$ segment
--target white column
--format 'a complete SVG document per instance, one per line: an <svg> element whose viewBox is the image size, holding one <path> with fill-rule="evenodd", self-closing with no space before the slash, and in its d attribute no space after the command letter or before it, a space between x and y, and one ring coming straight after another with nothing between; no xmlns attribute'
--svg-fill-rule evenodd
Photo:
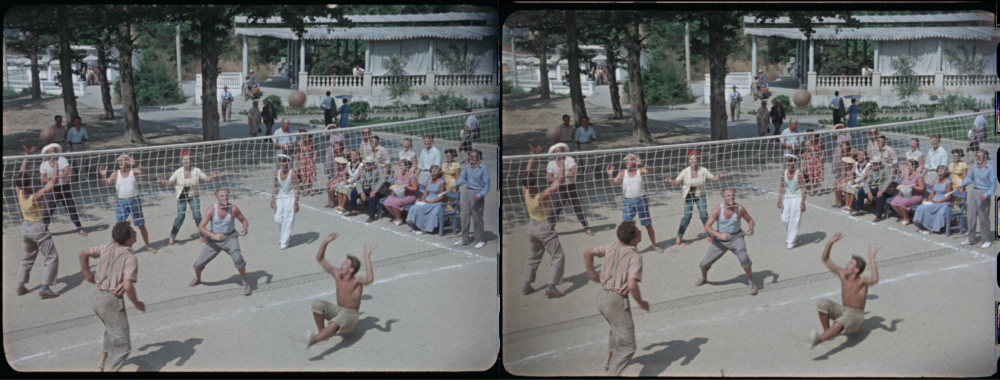
<svg viewBox="0 0 1000 380"><path fill-rule="evenodd" d="M291 69L291 42L290 40L286 40L286 47L285 74L290 77Z"/></svg>
<svg viewBox="0 0 1000 380"><path fill-rule="evenodd" d="M943 67L942 46L942 39L938 38L938 47L937 51L938 59L937 71L939 72L943 71Z"/></svg>
<svg viewBox="0 0 1000 380"><path fill-rule="evenodd" d="M176 46L177 68L177 75L178 85L181 86L182 75L182 71L181 67L182 63L181 56L181 46L179 22L176 25L176 29L175 33L176 39Z"/></svg>
<svg viewBox="0 0 1000 380"><path fill-rule="evenodd" d="M435 44L434 42L434 38L431 38L430 41L429 53L430 55L430 64L429 69L430 73L435 71L434 66L434 48Z"/></svg>
<svg viewBox="0 0 1000 380"><path fill-rule="evenodd" d="M757 69L758 65L757 64L757 41L756 36L751 36L752 42L752 74L750 75L756 75L758 70Z"/></svg>
<svg viewBox="0 0 1000 380"><path fill-rule="evenodd" d="M685 50L687 82L690 83L691 78L690 61L690 54L689 31L689 23L685 23Z"/></svg>
<svg viewBox="0 0 1000 380"><path fill-rule="evenodd" d="M365 63L365 71L366 75L369 71L371 71L370 59L371 47L371 41L366 41Z"/></svg>
<svg viewBox="0 0 1000 380"><path fill-rule="evenodd" d="M300 39L299 60L299 70L300 72L304 71L305 65L305 41L304 39Z"/></svg>
<svg viewBox="0 0 1000 380"><path fill-rule="evenodd" d="M879 49L880 45L880 41L875 41L874 52L874 66L875 64L874 72L881 72L880 67Z"/></svg>
<svg viewBox="0 0 1000 380"><path fill-rule="evenodd" d="M809 42L809 72L814 72L814 40L810 39Z"/></svg>
<svg viewBox="0 0 1000 380"><path fill-rule="evenodd" d="M245 34L242 39L242 76L245 78L248 74L248 42Z"/></svg>
<svg viewBox="0 0 1000 380"><path fill-rule="evenodd" d="M516 54L514 36L513 29L511 28L511 39L512 61L512 66L514 70L514 74L513 83L514 87L518 87L518 78L516 58Z"/></svg>
<svg viewBox="0 0 1000 380"><path fill-rule="evenodd" d="M6 38L3 38L3 50L4 52L2 60L3 70L3 82L4 86L7 86L8 74L6 55Z"/></svg>

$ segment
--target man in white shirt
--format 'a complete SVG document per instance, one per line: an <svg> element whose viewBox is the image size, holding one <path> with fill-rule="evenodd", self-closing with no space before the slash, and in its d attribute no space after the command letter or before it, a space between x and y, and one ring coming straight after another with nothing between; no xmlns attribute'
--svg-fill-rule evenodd
<svg viewBox="0 0 1000 380"><path fill-rule="evenodd" d="M932 183L937 178L936 169L937 167L942 165L948 167L950 155L946 148L939 147L941 135L939 134L931 134L930 139L932 147L925 157L925 183Z"/></svg>
<svg viewBox="0 0 1000 380"><path fill-rule="evenodd" d="M45 193L45 207L43 213L43 222L47 231L51 220L50 216L57 208L58 202L62 202L69 212L70 218L76 227L78 232L82 236L88 235L82 228L75 205L75 201L72 194L70 186L70 168L68 160L63 157L51 157L41 163L39 170L41 174L41 182L45 183L59 172L58 178L51 192ZM43 154L58 154L64 152L58 143L53 143L46 146L42 149Z"/></svg>
<svg viewBox="0 0 1000 380"><path fill-rule="evenodd" d="M868 65L864 65L863 69L861 70L862 76L870 76L873 74L873 70L868 67Z"/></svg>
<svg viewBox="0 0 1000 380"><path fill-rule="evenodd" d="M222 107L222 115L224 121L231 122L232 107L232 103L234 99L233 95L229 92L227 84L223 91L220 95L220 99Z"/></svg>
<svg viewBox="0 0 1000 380"><path fill-rule="evenodd" d="M442 161L442 156L440 151L435 147L433 147L433 134L427 134L423 136L425 148L419 154L417 167L418 171L418 183L423 183L430 177L430 168L433 166L440 166Z"/></svg>
<svg viewBox="0 0 1000 380"><path fill-rule="evenodd" d="M733 85L732 90L729 96L730 106L730 111L731 121L739 122L740 104L742 100L741 94L737 90L737 86Z"/></svg>
<svg viewBox="0 0 1000 380"><path fill-rule="evenodd" d="M805 140L804 136L789 136L800 132L797 132L798 121L796 119L792 119L788 128L781 132L780 144L783 149L784 147L784 155L793 155L795 158L795 168L800 170L800 153L802 145Z"/></svg>
<svg viewBox="0 0 1000 380"><path fill-rule="evenodd" d="M360 76L364 74L364 69L361 69L359 65L355 65L355 67L353 70L353 75L358 76Z"/></svg>
<svg viewBox="0 0 1000 380"><path fill-rule="evenodd" d="M969 142L967 146L967 150L968 156L973 157L975 156L975 152L979 150L979 146L981 141L986 138L986 121L983 115L977 115L969 132L968 131ZM977 113L980 112L979 108L974 108L973 111Z"/></svg>
<svg viewBox="0 0 1000 380"><path fill-rule="evenodd" d="M293 136L287 136L290 132L290 120L286 119L282 119L282 127L273 133L272 142L276 152L275 165L277 171L281 169L279 158L282 155L287 155L291 157L295 157L295 150L294 148L297 138Z"/></svg>
<svg viewBox="0 0 1000 380"><path fill-rule="evenodd" d="M546 175L550 184L555 182L555 180L561 171L565 170L564 182L550 196L549 221L552 225L556 223L556 219L562 211L564 199L570 201L576 214L578 220L584 228L584 232L590 236L595 236L589 227L583 212L575 180L578 168L575 159L570 156L558 157L549 162L546 168ZM549 153L561 153L568 152L568 147L562 143L558 143L549 148ZM564 161L561 169L556 162L560 160Z"/></svg>
<svg viewBox="0 0 1000 380"><path fill-rule="evenodd" d="M477 140L480 134L478 118L474 115L469 115L464 125L472 132L472 139ZM465 112L472 112L471 106L470 108L465 108Z"/></svg>

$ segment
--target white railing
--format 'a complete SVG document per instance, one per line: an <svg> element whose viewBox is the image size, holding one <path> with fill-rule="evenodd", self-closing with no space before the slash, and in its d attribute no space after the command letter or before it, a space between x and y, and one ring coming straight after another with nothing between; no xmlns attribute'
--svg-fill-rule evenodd
<svg viewBox="0 0 1000 380"><path fill-rule="evenodd" d="M240 93L240 87L242 86L243 80L242 72L223 72L218 75L217 80L217 94L222 90L224 86L228 86L231 93L238 94ZM202 78L202 74L196 74L195 105L200 105L201 101L203 84Z"/></svg>
<svg viewBox="0 0 1000 380"><path fill-rule="evenodd" d="M313 87L317 86L322 87L363 87L363 76L343 75L310 75L308 78L308 87Z"/></svg>
<svg viewBox="0 0 1000 380"><path fill-rule="evenodd" d="M406 75L402 76L372 76L372 87L380 87L389 86L402 80L402 78L407 78L411 86L424 86L426 83L427 75Z"/></svg>
<svg viewBox="0 0 1000 380"><path fill-rule="evenodd" d="M817 77L817 86L824 87L872 87L872 76L867 76L854 75L850 76L844 75L845 76L835 75L821 75Z"/></svg>
<svg viewBox="0 0 1000 380"><path fill-rule="evenodd" d="M881 86L895 86L896 84L906 80L917 80L921 86L932 86L934 83L934 75L918 75L914 76L881 76Z"/></svg>
<svg viewBox="0 0 1000 380"><path fill-rule="evenodd" d="M732 91L732 87L735 86L745 101L751 94L751 87L753 84L753 77L752 73L746 72L736 72L727 74L724 87L725 93L725 98L728 104L729 95ZM710 74L705 74L705 80L703 102L706 105L710 104L710 82L711 84Z"/></svg>
<svg viewBox="0 0 1000 380"><path fill-rule="evenodd" d="M551 92L561 94L570 94L570 87L564 85L560 82L553 80L548 80L549 86ZM581 90L583 95L589 96L593 95L596 87L594 81L581 81ZM533 88L541 86L541 82L536 80L534 81L527 81L518 81L517 86L522 89L527 91Z"/></svg>
<svg viewBox="0 0 1000 380"><path fill-rule="evenodd" d="M53 95L57 95L62 94L62 86L50 81L40 81L40 89L42 93ZM31 80L7 80L7 86L17 91L19 91L24 88L31 88ZM86 94L86 83L82 82L73 82L74 93L77 95L82 95Z"/></svg>
<svg viewBox="0 0 1000 380"><path fill-rule="evenodd" d="M995 86L1000 85L1000 79L995 75L944 75L944 86Z"/></svg>
<svg viewBox="0 0 1000 380"><path fill-rule="evenodd" d="M539 81L539 70L536 68L533 69L517 69L515 75L515 70L509 69L503 71L503 78L506 80L512 80L516 74L518 80ZM555 71L550 71L551 74Z"/></svg>
<svg viewBox="0 0 1000 380"><path fill-rule="evenodd" d="M486 74L484 75L439 75L435 76L435 86L482 86L495 85L495 83L493 75ZM534 80L538 81L537 76Z"/></svg>

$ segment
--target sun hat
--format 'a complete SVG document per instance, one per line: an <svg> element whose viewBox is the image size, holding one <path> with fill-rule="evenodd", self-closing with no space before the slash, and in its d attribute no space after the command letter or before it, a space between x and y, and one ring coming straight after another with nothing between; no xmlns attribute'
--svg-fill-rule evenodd
<svg viewBox="0 0 1000 380"><path fill-rule="evenodd" d="M287 155L283 154L278 154L278 159L281 161L291 161L291 157Z"/></svg>
<svg viewBox="0 0 1000 380"><path fill-rule="evenodd" d="M853 164L857 161L850 157L842 157L842 162L849 164Z"/></svg>
<svg viewBox="0 0 1000 380"><path fill-rule="evenodd" d="M343 164L347 164L348 162L348 160L346 158L342 157L335 157L334 160L337 163Z"/></svg>
<svg viewBox="0 0 1000 380"><path fill-rule="evenodd" d="M52 143L47 145L41 150L42 154L45 154L48 150L52 148L56 148L57 152L58 153L62 153L62 147L57 143Z"/></svg>
<svg viewBox="0 0 1000 380"><path fill-rule="evenodd" d="M555 149L559 147L563 148L563 152L569 152L569 148L567 144L563 143L558 143L553 145L549 148L548 153L553 153Z"/></svg>
<svg viewBox="0 0 1000 380"><path fill-rule="evenodd" d="M792 154L785 154L784 156L785 160L798 161L798 157Z"/></svg>

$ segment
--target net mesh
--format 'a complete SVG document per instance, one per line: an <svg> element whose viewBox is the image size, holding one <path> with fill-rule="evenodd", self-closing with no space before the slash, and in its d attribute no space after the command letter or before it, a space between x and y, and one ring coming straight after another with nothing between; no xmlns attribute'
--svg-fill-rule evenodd
<svg viewBox="0 0 1000 380"><path fill-rule="evenodd" d="M796 134L699 143L638 148L549 154L547 150L535 155L508 156L502 157L502 228L505 234L528 235L526 225L530 221L522 191L522 179L532 176L538 180L539 191L549 186L548 174L554 175L556 167L552 160L558 157L567 157L563 166L571 171L569 156L576 165L576 174L566 181L564 190L571 190L570 183L576 187L576 192L560 191L559 199L550 200L550 213L559 224L578 224L582 218L590 225L601 223L620 223L626 184L611 185L609 178L618 175L626 166L626 159L630 154L637 158L648 172L644 182L644 191L651 209L656 208L653 219L683 215L685 211L682 184L676 185L672 182L689 165L688 152L698 151L699 166L708 169L711 176L722 175L717 181L705 180L709 211L721 202L721 190L728 187L736 189L739 203L752 207L763 202L773 207L786 166L785 153L796 153L799 159L797 166L807 177L807 188L802 190L810 202L816 200L815 196L808 196L807 189L817 191L823 202L833 202L833 191L842 188L838 180L853 175L852 165L843 163L842 158L853 154L844 154L834 147L847 140L855 152L876 150L885 157L885 150L872 145L872 129L885 139L897 156L890 180L900 181L904 173L907 157L915 155L911 150L911 139L917 140L924 167L930 166L929 153L932 135L940 135L939 146L946 150L947 163L953 162L952 149L960 149L964 156L960 159L972 168L975 148L989 153L991 166L1000 141L1000 136L986 132L989 128L973 133L974 121L979 117L984 118L987 126L996 123L996 116L992 111L856 128L851 128L808 133L800 126ZM788 142L797 136L801 138L802 148L796 152L790 152L781 145L782 140ZM526 172L527 160L535 158L533 171ZM816 142L812 151L807 150L805 142L811 139ZM923 177L935 175L930 169ZM891 164L886 160L883 164L888 169ZM613 170L610 177L606 169Z"/></svg>
<svg viewBox="0 0 1000 380"><path fill-rule="evenodd" d="M58 165L58 157L65 158L70 167L71 175L63 177L67 181L79 220L84 227L94 222L107 223L114 220L118 194L115 185L106 185L99 172L101 167L106 167L108 175L121 168L116 161L119 156L126 155L147 170L145 174L135 175L137 196L141 199L144 219L173 218L178 214L175 185L163 185L158 179L168 180L182 165L181 151L190 152L192 170L197 167L209 177L214 171L219 175L211 182L199 181L199 195L205 208L211 201L216 188L229 188L232 197L245 202L269 202L277 167L275 140L272 135L198 143L111 150L40 154L41 146L32 156L3 156L3 217L4 239L20 237L23 217L15 194L13 179L20 170L23 160L28 159L27 169L33 176L33 192L42 187L40 169L50 161ZM294 147L284 152L293 159L289 167L299 172L300 191L307 189L310 181L314 190L325 188L338 173L346 173L346 165L335 171L334 159L339 156L349 160L351 150L359 151L358 161L365 159L362 151L363 131L370 130L370 136L378 136L380 146L386 149L389 164L383 167L388 178L395 177L405 139L411 139L412 167L417 168L420 154L424 148L423 135L434 135L433 146L440 151L442 163L446 162L446 152L454 152L454 161L461 163L469 150L479 150L489 155L499 142L499 109L415 120L341 129L300 133L294 124L289 131ZM46 207L51 215L50 232L76 231L68 207L63 203L54 204L50 202ZM478 130L466 129L466 123L477 123Z"/></svg>

